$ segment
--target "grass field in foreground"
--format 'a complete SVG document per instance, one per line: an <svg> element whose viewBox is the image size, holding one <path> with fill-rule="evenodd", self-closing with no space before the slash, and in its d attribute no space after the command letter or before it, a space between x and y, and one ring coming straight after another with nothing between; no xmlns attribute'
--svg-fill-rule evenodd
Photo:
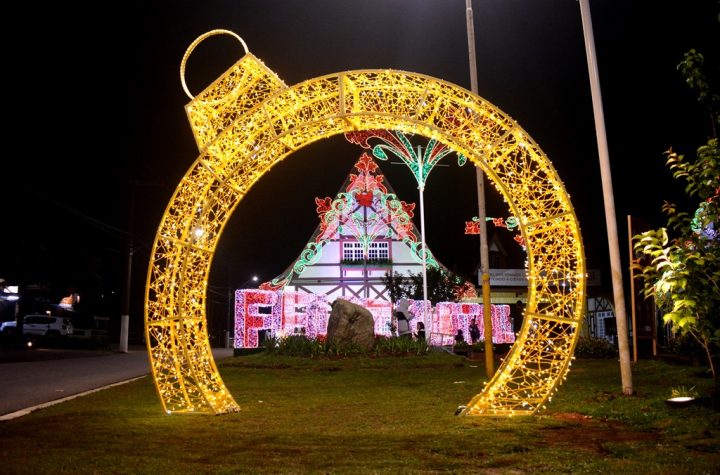
<svg viewBox="0 0 720 475"><path fill-rule="evenodd" d="M439 352L418 357L372 358L320 360L259 354L219 360L220 374L242 409L240 413L216 416L164 414L152 380L148 377L0 423L0 473L514 473L606 473L683 474L720 473L720 412L701 399L698 405L677 409L664 404L674 386L694 387L701 395L709 393L711 381L699 367L669 365L658 361L641 361L633 367L633 378L637 396L622 396L617 360L575 360L567 380L544 411L535 416L515 418L455 417L456 406L467 403L480 389L485 378L482 363Z"/></svg>

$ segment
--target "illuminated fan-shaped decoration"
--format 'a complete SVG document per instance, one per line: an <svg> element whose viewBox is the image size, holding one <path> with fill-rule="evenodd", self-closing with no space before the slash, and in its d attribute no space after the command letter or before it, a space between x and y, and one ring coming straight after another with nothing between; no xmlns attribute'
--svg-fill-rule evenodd
<svg viewBox="0 0 720 475"><path fill-rule="evenodd" d="M423 153L414 149L412 144L405 134L400 131L378 130L371 130L346 133L346 137L350 142L355 143L367 149L372 149L373 156L381 160L388 160L387 151L400 159L407 165L420 187L424 187L430 173L437 163L447 155L453 152L450 148L434 139L429 140ZM458 166L466 164L467 158L463 155L458 153ZM370 139L377 139L382 141L374 146L370 144Z"/></svg>

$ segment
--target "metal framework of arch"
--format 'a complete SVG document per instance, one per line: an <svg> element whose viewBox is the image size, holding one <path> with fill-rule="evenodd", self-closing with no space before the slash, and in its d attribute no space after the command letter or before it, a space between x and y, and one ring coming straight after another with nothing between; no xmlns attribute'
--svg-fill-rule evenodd
<svg viewBox="0 0 720 475"><path fill-rule="evenodd" d="M200 153L175 190L159 225L151 255L145 298L145 333L153 377L166 413L225 413L240 410L220 377L210 349L205 314L207 283L214 252L226 223L246 193L274 165L303 146L324 138L354 130L386 129L418 134L443 142L479 166L508 203L511 213L518 218L527 249L529 287L525 318L516 343L485 388L466 405L465 415L528 415L542 408L563 380L569 368L584 313L586 271L579 225L563 184L543 151L512 118L484 99L456 85L423 75L392 70L361 70L325 75L288 87L243 45L246 54L195 98L185 107ZM181 65L181 81L187 93L184 78L185 63L193 48L208 35L233 32L212 30L191 43Z"/></svg>

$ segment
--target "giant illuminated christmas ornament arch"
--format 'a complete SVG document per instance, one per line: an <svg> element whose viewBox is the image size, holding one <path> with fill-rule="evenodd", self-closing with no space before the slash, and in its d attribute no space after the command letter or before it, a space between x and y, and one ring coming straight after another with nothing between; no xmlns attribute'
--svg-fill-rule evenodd
<svg viewBox="0 0 720 475"><path fill-rule="evenodd" d="M528 299L524 321L516 344L483 390L466 405L465 415L530 415L542 407L564 378L570 364L584 310L585 292L585 263L579 227L565 187L542 150L515 121L487 101L458 86L424 75L392 70L362 70L328 74L290 87L253 55L238 36L226 30L212 30L192 42L181 62L181 81L192 100L185 107L200 153L177 187L162 218L152 250L146 290L145 330L152 374L166 413L224 413L240 410L218 373L210 348L205 313L208 278L214 252L226 223L246 193L271 167L300 148L320 139L351 131L385 129L417 134L439 141L479 166L506 200L525 240L528 260ZM202 40L216 34L231 34L243 44L245 55L194 99L184 84L186 59Z"/></svg>

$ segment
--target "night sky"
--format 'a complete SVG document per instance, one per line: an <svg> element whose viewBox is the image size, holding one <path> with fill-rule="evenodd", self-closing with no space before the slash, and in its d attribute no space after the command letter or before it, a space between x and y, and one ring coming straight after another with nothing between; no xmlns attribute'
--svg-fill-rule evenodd
<svg viewBox="0 0 720 475"><path fill-rule="evenodd" d="M200 34L219 27L238 32L253 53L289 85L322 75L353 69L390 68L426 74L470 89L464 0L228 0L203 2L173 1L102 3L95 7L30 5L12 20L27 29L15 37L5 60L6 121L11 123L0 173L4 193L0 256L0 278L19 284L45 283L58 295L76 288L90 297L105 294L107 313L116 311L122 285L127 235L133 233L135 245L132 306L140 318L149 251L162 214L178 182L199 155L183 107L188 102L179 80L179 63L187 47ZM669 1L651 3L632 0L620 2L591 2L622 252L627 255L626 215L633 214L657 226L662 224L661 203L681 197L681 187L665 168L663 152L670 148L689 155L711 135L710 122L676 69L685 51L695 47L717 66L720 31L717 1ZM579 3L574 0L474 0L479 94L516 120L546 152L569 191L581 225L589 267L603 270L603 282L609 287L605 220ZM297 255L318 224L313 197L334 196L361 151L337 137L310 145L274 167L240 204L220 241L211 275L211 298L226 299L227 287L239 287L255 274L265 281L281 273ZM478 238L464 235L464 223L478 213L473 168L452 166L434 169L426 190L427 242L442 263L470 276L479 259ZM187 82L195 94L241 57L242 49L231 37L214 36L200 45L188 62ZM417 202L417 188L404 167L380 164L401 200ZM501 199L488 191L488 216L507 215Z"/></svg>

